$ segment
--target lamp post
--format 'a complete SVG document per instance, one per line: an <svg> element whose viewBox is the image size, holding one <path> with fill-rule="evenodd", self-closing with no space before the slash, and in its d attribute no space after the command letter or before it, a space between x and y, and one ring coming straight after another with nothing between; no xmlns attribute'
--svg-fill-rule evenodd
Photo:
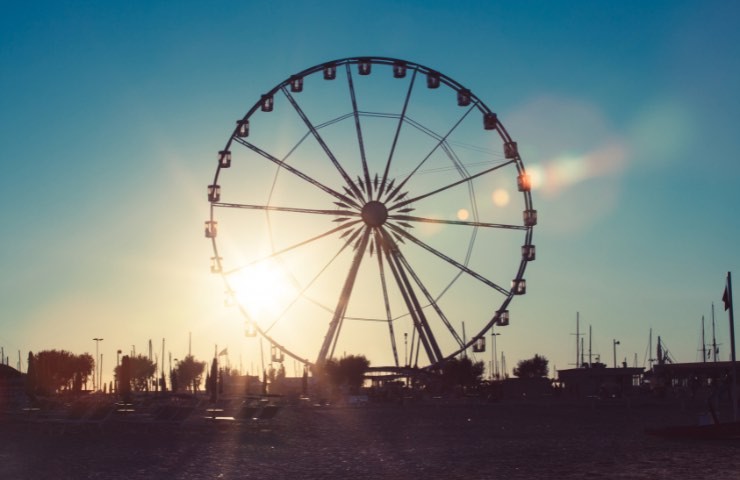
<svg viewBox="0 0 740 480"><path fill-rule="evenodd" d="M620 341L613 339L613 356L614 368L617 368L616 359L616 346L620 344Z"/></svg>
<svg viewBox="0 0 740 480"><path fill-rule="evenodd" d="M408 360L407 341L408 334L404 332L404 366L408 366L410 362Z"/></svg>
<svg viewBox="0 0 740 480"><path fill-rule="evenodd" d="M496 337L501 333L494 333L492 325L491 331L492 341L492 379L498 378L498 368L496 354Z"/></svg>
<svg viewBox="0 0 740 480"><path fill-rule="evenodd" d="M93 390L97 390L98 383L99 377L97 371L99 364L99 342L104 340L101 338L97 338L97 337L92 340L96 342L96 354L94 363L93 380Z"/></svg>

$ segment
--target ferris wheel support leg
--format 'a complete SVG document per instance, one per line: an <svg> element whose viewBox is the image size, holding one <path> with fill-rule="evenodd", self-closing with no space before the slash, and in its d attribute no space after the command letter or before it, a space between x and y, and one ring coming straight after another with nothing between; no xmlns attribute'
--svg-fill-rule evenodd
<svg viewBox="0 0 740 480"><path fill-rule="evenodd" d="M383 266L383 249L379 247L377 254L377 258L381 283L383 292L383 296L386 313L386 317L388 321L389 333L393 355L396 367L399 367L399 362L396 342L389 300L385 275L385 270ZM380 246L382 242L379 233L376 229L375 235L376 244Z"/></svg>
<svg viewBox="0 0 740 480"><path fill-rule="evenodd" d="M318 364L322 364L333 355L343 319L346 312L353 288L361 262L368 244L371 228L366 228L361 238L351 266L350 270L346 279L330 325L324 340L316 362Z"/></svg>
<svg viewBox="0 0 740 480"><path fill-rule="evenodd" d="M386 255L390 260L388 263L395 278L407 308L413 320L420 339L431 363L435 364L442 360L443 356L435 340L419 302L397 256L397 247L393 248L392 241L386 232L384 246Z"/></svg>

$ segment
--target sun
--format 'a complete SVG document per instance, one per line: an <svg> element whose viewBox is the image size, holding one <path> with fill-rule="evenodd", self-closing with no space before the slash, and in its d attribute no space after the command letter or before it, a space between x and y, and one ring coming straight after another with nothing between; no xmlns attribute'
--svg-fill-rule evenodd
<svg viewBox="0 0 740 480"><path fill-rule="evenodd" d="M228 276L228 282L237 302L246 309L252 318L258 321L266 317L271 318L279 316L295 296L297 290L284 268L278 262L271 260L265 260L245 267Z"/></svg>

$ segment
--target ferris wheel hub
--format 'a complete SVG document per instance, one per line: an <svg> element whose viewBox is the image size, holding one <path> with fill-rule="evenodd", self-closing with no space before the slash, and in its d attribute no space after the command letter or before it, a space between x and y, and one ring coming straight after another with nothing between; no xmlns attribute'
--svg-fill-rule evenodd
<svg viewBox="0 0 740 480"><path fill-rule="evenodd" d="M388 211L385 205L378 201L373 200L365 204L362 209L361 216L366 225L373 227L380 227L385 223L388 217Z"/></svg>

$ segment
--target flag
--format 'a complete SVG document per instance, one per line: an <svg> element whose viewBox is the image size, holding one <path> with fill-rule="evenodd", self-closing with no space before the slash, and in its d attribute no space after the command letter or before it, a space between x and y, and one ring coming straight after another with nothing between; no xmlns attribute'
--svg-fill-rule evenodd
<svg viewBox="0 0 740 480"><path fill-rule="evenodd" d="M727 311L730 307L730 299L729 292L727 287L726 285L722 299L724 303L724 310Z"/></svg>
<svg viewBox="0 0 740 480"><path fill-rule="evenodd" d="M225 348L220 352L218 354L219 357L224 355L228 355L228 353L227 348Z"/></svg>

